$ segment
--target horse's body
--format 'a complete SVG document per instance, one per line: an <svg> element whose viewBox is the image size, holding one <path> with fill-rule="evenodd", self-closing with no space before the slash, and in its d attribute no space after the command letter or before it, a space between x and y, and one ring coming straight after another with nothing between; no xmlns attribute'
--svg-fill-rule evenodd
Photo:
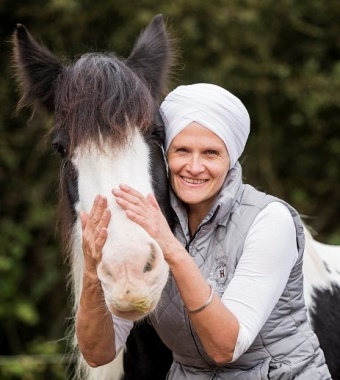
<svg viewBox="0 0 340 380"><path fill-rule="evenodd" d="M41 47L29 34L23 26L18 26L14 39L16 63L19 80L23 93L19 106L30 105L42 107L55 114L55 125L52 132L52 146L60 152L63 158L61 205L62 226L69 238L72 275L72 291L74 295L74 312L76 312L81 292L83 269L83 257L81 245L81 231L78 213L81 209L89 212L96 194L102 194L108 198L112 216L101 262L98 267L98 275L102 283L107 307L113 313L131 320L137 320L152 312L158 301L168 273L168 268L157 244L140 227L128 220L114 202L110 191L121 183L127 183L145 195L150 192L154 192L165 214L171 219L168 201L168 187L161 143L162 139L162 126L156 111L158 102L166 85L166 78L171 65L172 48L160 16L156 17L138 40L130 56L125 62L112 55L89 54L82 57L73 65L65 66L46 49ZM328 316L339 317L340 251L329 253L329 246L319 245L307 232L304 272L305 280L305 296L311 320L326 354L326 359L332 363L333 379L340 379L339 371L340 361L332 359L340 356L340 333L338 320ZM160 342L153 329L146 321L134 328L128 339L124 360L125 379L163 379L171 363L171 354ZM104 380L119 380L123 374L121 357L109 365L94 370L87 366L80 357L78 373L81 379ZM324 338L334 337L333 347L325 347L328 343ZM326 307L329 314L319 317ZM331 296L327 299L322 297L326 291Z"/></svg>
<svg viewBox="0 0 340 380"><path fill-rule="evenodd" d="M311 324L315 332L319 339L321 347L325 354L327 364L332 375L333 380L340 380L340 275L340 246L335 246L323 244L314 240L309 231L305 229L306 243L303 266L304 282L304 296Z"/></svg>

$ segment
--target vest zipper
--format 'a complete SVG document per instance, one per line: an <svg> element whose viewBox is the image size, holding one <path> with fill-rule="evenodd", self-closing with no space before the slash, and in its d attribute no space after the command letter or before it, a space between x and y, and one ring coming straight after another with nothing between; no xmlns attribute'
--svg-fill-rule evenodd
<svg viewBox="0 0 340 380"><path fill-rule="evenodd" d="M215 220L216 217L219 210L220 206L218 206L215 211L212 217L206 222L201 225L196 231L188 243L187 243L185 248L188 252L189 254L189 249L190 245L197 235L202 229L202 228L211 223ZM194 334L192 330L192 326L189 318L188 321L189 329L198 354L209 366L211 366L211 362L210 364L205 357L204 357L200 351L199 347L197 344ZM212 379L214 379L215 375L214 375Z"/></svg>
<svg viewBox="0 0 340 380"><path fill-rule="evenodd" d="M211 223L214 221L220 208L220 204L216 209L212 217L206 222L199 226L199 227L195 232L194 234L184 248L189 252L189 249L190 245L194 239L195 239L197 235L202 229L202 228Z"/></svg>

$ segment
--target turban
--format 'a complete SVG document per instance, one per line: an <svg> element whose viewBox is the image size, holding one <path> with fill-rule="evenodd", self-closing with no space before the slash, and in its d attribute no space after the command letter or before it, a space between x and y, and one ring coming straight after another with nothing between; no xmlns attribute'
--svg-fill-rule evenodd
<svg viewBox="0 0 340 380"><path fill-rule="evenodd" d="M165 151L167 151L174 137L192 122L196 122L212 131L223 141L227 149L230 160L230 169L234 166L244 149L250 130L250 117L243 103L235 96L223 88L212 84L199 83L185 86L180 86L168 94L160 106L160 111L165 127Z"/></svg>

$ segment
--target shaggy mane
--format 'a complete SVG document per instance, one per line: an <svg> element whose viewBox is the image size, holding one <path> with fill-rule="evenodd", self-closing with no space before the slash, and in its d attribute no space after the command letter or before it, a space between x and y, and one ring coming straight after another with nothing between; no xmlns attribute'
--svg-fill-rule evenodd
<svg viewBox="0 0 340 380"><path fill-rule="evenodd" d="M147 131L153 120L155 109L155 103L147 86L136 74L113 54L88 53L84 55L73 65L65 68L58 81L55 102L55 112L57 116L53 133L67 129L70 137L70 150L77 146L85 146L88 141L94 141L100 149L102 141L108 142L114 147L119 147L126 144L130 128L136 126L143 132Z"/></svg>

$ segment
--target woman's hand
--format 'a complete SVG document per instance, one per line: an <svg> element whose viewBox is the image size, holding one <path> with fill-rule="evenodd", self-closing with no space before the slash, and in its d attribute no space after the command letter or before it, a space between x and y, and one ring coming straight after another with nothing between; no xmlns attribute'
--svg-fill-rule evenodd
<svg viewBox="0 0 340 380"><path fill-rule="evenodd" d="M102 287L97 275L97 266L101 260L103 247L107 238L107 227L110 220L110 211L107 207L107 200L105 197L98 195L95 200L89 215L84 212L80 212L80 216L82 229L82 245L84 256L84 267L83 285L80 297L79 305L76 315L76 334L79 348L84 358L90 366L95 367L109 363L114 359L116 354L115 347L115 337L114 326L112 322L112 316L106 305Z"/></svg>
<svg viewBox="0 0 340 380"><path fill-rule="evenodd" d="M107 238L107 227L111 216L110 211L107 207L107 200L105 197L98 195L95 199L94 203L89 215L84 212L85 211L80 212L80 217L82 229L82 246L84 255L85 269L92 271L96 270L97 266L101 260L102 254L102 250Z"/></svg>
<svg viewBox="0 0 340 380"><path fill-rule="evenodd" d="M164 255L165 260L168 260L173 252L176 252L176 247L182 247L179 242L173 234L153 194L149 194L145 197L137 191L125 184L121 184L119 189L113 189L112 192L116 198L116 202L125 210L129 219L135 222L145 229L148 234L157 241Z"/></svg>

